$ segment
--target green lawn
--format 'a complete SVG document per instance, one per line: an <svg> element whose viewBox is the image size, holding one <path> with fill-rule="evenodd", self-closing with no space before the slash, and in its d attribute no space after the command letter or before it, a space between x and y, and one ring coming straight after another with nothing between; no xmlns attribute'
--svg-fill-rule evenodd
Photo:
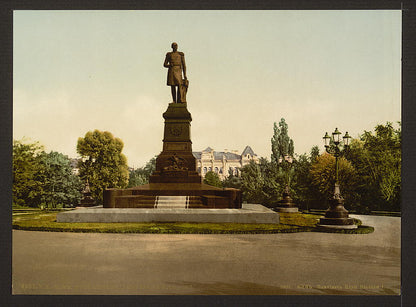
<svg viewBox="0 0 416 307"><path fill-rule="evenodd" d="M17 212L13 212L13 229L40 231L69 232L87 232L110 233L161 233L184 234L256 234L279 233L307 232L310 231L365 234L373 232L375 228L371 227L358 226L359 228L351 230L339 230L319 229L316 225L321 215L294 213L280 213L280 224L245 224L223 223L185 223L179 222L169 223L165 222L151 223L57 223L56 218L57 212L52 212L37 210L20 210ZM361 224L360 220L356 220L357 225Z"/></svg>

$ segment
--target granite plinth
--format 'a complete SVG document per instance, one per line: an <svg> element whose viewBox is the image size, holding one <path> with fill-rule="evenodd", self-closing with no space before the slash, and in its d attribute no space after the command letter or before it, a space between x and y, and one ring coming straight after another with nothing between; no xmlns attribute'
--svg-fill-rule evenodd
<svg viewBox="0 0 416 307"><path fill-rule="evenodd" d="M243 207L239 209L211 209L155 208L122 208L124 209L112 208L93 207L85 208L78 208L72 211L62 212L57 215L57 222L74 223L109 223L132 222L188 222L211 223L234 223L279 224L279 214L259 204L243 204Z"/></svg>

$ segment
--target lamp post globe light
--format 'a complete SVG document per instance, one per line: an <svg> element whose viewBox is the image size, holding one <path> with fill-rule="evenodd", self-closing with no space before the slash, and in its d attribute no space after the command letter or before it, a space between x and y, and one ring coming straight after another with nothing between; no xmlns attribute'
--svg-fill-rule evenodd
<svg viewBox="0 0 416 307"><path fill-rule="evenodd" d="M339 164L338 159L342 151L341 147L343 146L346 151L349 147L349 143L351 138L347 132L342 138L341 142L341 132L339 132L337 127L330 137L326 131L324 138L324 145L327 152L335 157L335 180L334 193L332 198L330 201L330 208L325 212L325 217L320 219L318 226L327 228L348 229L358 228L354 224L352 218L349 218L348 212L344 207L344 199L341 195L340 191L339 176Z"/></svg>
<svg viewBox="0 0 416 307"><path fill-rule="evenodd" d="M283 167L285 171L286 175L286 179L285 188L282 195L282 198L274 209L274 211L291 213L298 212L298 209L292 199L290 195L290 174L292 167L293 159L291 156L287 155L283 157L285 159L279 158L279 164L283 163Z"/></svg>

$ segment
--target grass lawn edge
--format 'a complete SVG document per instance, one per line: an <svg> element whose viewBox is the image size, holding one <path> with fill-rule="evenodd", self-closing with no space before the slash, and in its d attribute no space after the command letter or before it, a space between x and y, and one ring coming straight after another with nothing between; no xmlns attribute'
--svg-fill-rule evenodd
<svg viewBox="0 0 416 307"><path fill-rule="evenodd" d="M362 226L360 220L354 218L354 223L359 227L355 229L324 229L316 226L318 219L322 216L310 214L296 213L280 213L281 220L281 224L247 224L225 223L190 223L180 222L124 223L56 223L56 216L57 212L38 212L40 213L28 215L22 218L15 217L13 220L12 228L16 230L35 231L60 232L95 233L114 233L169 234L267 234L286 233L309 232L335 233L344 234L366 234L374 232L374 228L370 226Z"/></svg>

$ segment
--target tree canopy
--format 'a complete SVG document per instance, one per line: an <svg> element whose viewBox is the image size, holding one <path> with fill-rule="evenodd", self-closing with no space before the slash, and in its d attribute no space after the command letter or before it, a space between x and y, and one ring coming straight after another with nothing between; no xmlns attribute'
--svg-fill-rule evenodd
<svg viewBox="0 0 416 307"><path fill-rule="evenodd" d="M212 171L208 171L205 175L204 179L203 180L204 183L210 185L222 188L222 183L217 173L216 173Z"/></svg>
<svg viewBox="0 0 416 307"><path fill-rule="evenodd" d="M106 188L123 188L127 187L129 175L126 157L122 152L124 145L121 139L114 137L112 133L105 131L94 130L86 133L84 137L79 137L77 145L77 151L80 156L84 158L79 167L81 180L85 181L88 180L93 198L100 204L103 198L103 190Z"/></svg>
<svg viewBox="0 0 416 307"><path fill-rule="evenodd" d="M145 166L130 171L129 176L129 180L128 187L133 187L149 183L149 179L151 174L155 171L156 167L156 156L151 159L151 160L147 162Z"/></svg>
<svg viewBox="0 0 416 307"><path fill-rule="evenodd" d="M401 191L401 128L399 122L399 128L395 129L392 123L388 122L384 125L377 125L374 130L375 133L366 130L359 139L353 140L349 150L345 157L351 161L358 173L357 204L362 208L376 210L387 210L400 211Z"/></svg>
<svg viewBox="0 0 416 307"><path fill-rule="evenodd" d="M82 184L80 179L78 176L74 175L71 167L69 158L61 153L51 151L50 153L43 152L38 156L40 167L36 175L36 179L43 183L43 192L40 198L41 205L47 208L57 208L61 206L68 207L77 205L81 197Z"/></svg>
<svg viewBox="0 0 416 307"><path fill-rule="evenodd" d="M43 146L37 142L33 143L27 143L23 140L13 140L13 160L12 164L13 176L13 185L12 189L13 195L13 204L20 206L35 206L34 201L42 192L42 182L37 180L36 175L40 167L37 157L43 149Z"/></svg>
<svg viewBox="0 0 416 307"><path fill-rule="evenodd" d="M278 127L275 121L273 128L274 133L271 139L271 148L272 152L271 157L271 162L278 164L280 159L284 159L286 155L287 156L293 157L294 153L294 144L292 139L288 135L288 126L283 117L281 120Z"/></svg>
<svg viewBox="0 0 416 307"><path fill-rule="evenodd" d="M334 193L335 177L335 157L329 154L325 153L317 157L310 170L312 181L312 185L316 187L322 196L324 201L331 199ZM349 202L349 196L355 191L357 182L357 173L351 162L342 157L338 158L339 170L339 182L342 196Z"/></svg>
<svg viewBox="0 0 416 307"><path fill-rule="evenodd" d="M27 143L15 140L13 144L13 204L16 206L25 206L47 208L69 207L77 204L81 196L80 191L82 187L79 179L72 171L69 158L61 153L54 152L46 153L38 142L32 143Z"/></svg>

